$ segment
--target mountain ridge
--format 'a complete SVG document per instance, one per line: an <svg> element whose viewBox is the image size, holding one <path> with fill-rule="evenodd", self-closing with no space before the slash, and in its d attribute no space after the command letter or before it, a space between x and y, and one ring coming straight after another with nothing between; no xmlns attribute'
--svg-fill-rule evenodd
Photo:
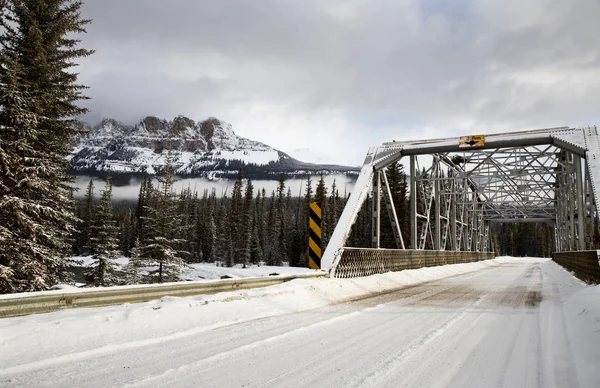
<svg viewBox="0 0 600 388"><path fill-rule="evenodd" d="M302 162L264 143L241 137L234 132L231 125L214 117L198 122L181 115L170 121L153 116L147 116L134 125L128 125L111 118L106 118L94 126L81 122L80 127L84 133L76 139L70 159L72 166L72 174L77 175L101 176L109 174L114 177L118 176L123 180L130 176L153 175L160 174L164 167L166 157L169 153L176 176L210 179L229 179L237 177L238 171L242 168L245 177L255 179L277 179L281 173L290 177L303 177L307 175L316 175L343 174L353 176L358 175L359 167Z"/></svg>

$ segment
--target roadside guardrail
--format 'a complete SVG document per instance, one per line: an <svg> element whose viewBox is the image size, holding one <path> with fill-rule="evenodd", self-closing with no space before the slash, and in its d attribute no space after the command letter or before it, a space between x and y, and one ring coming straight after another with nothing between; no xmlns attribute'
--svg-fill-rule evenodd
<svg viewBox="0 0 600 388"><path fill-rule="evenodd" d="M90 288L76 289L72 291L58 290L54 291L34 292L26 295L20 294L0 296L0 318L50 312L62 309L80 307L95 307L131 303L137 303L159 299L165 296L174 296L178 297L215 294L215 293L272 286L297 279L328 277L327 272L321 271L312 273L288 275L282 275L258 277L170 283L149 285L121 286L100 289Z"/></svg>

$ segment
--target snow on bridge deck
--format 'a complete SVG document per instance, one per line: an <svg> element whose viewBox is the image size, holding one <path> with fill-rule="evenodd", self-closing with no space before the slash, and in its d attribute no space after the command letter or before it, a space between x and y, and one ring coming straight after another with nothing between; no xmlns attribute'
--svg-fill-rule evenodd
<svg viewBox="0 0 600 388"><path fill-rule="evenodd" d="M170 298L141 304L74 310L0 320L0 386L82 386L257 387L397 387L401 386L462 387L506 386L513 387L600 387L600 373L596 370L600 357L600 286L586 286L552 262L544 259L518 259L500 258L489 261L390 273L365 278L300 280L269 288L198 297Z"/></svg>

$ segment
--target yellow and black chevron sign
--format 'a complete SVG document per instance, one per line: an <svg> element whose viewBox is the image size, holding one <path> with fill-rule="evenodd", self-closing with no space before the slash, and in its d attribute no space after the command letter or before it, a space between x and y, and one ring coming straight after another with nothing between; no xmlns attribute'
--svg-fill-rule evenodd
<svg viewBox="0 0 600 388"><path fill-rule="evenodd" d="M310 269L321 269L321 259L322 255L321 248L321 209L318 203L314 202L311 202L309 212L309 256L308 261Z"/></svg>

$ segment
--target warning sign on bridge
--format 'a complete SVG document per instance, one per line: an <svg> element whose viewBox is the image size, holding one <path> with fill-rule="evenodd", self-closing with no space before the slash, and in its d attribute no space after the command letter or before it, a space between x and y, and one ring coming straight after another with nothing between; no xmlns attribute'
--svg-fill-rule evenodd
<svg viewBox="0 0 600 388"><path fill-rule="evenodd" d="M463 148L480 147L484 145L485 141L485 136L483 135L473 135L469 136L462 136L460 137L459 148Z"/></svg>

